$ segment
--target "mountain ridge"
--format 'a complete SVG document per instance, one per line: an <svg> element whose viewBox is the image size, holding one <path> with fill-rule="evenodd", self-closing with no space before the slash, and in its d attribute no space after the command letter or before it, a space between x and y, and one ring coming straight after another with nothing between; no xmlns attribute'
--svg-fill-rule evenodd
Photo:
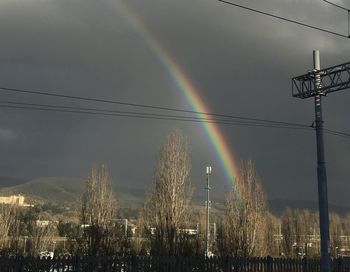
<svg viewBox="0 0 350 272"><path fill-rule="evenodd" d="M35 199L46 203L46 201L59 203L63 205L75 205L79 204L81 196L84 190L85 178L69 177L40 177L24 182L24 179L11 178L17 181L14 186L0 186L0 194L21 194L26 196L30 199ZM112 181L112 188L115 192L120 206L130 208L135 208L139 209L143 207L147 194L147 190L132 188L127 188ZM267 201L271 212L280 216L287 207L294 209L308 209L314 212L318 210L318 205L317 201L301 200L272 199ZM344 215L350 213L350 208L339 205L329 204L329 210ZM205 200L205 196L198 193L193 197L193 201L198 207ZM224 199L212 198L212 201L223 207ZM3 184L9 183L4 182Z"/></svg>

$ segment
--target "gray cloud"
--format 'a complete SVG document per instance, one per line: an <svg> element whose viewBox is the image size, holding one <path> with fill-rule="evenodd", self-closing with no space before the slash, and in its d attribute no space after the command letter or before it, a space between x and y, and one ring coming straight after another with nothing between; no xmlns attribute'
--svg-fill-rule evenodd
<svg viewBox="0 0 350 272"><path fill-rule="evenodd" d="M291 78L312 69L312 49L320 49L323 67L348 61L349 44L348 40L237 9L215 1L159 1L130 1L128 5L192 80L210 111L254 117L306 123L311 124L314 118L312 100L298 100L291 97ZM41 1L1 0L0 5L0 33L3 38L0 47L0 85L12 87L61 91L68 94L99 97L141 103L183 108L191 108L164 68L139 34L126 20L118 1L109 6L109 0L97 1ZM166 135L175 127L180 127L188 137L193 161L193 177L198 189L202 188L204 166L209 163L214 166L213 178L215 194L221 197L228 183L213 149L200 125L177 122L164 122L16 110L1 109L0 131L15 131L16 137L9 143L1 143L0 151L6 158L0 158L0 171L6 175L35 177L46 175L61 175L84 176L93 162L105 162L109 164L116 181L127 186L147 187L150 182L157 152ZM222 126L222 131L237 159L253 158L270 198L316 199L315 138L313 132L256 128ZM254 0L239 3L346 34L347 30L346 14L319 1ZM350 206L345 193L350 189L347 183L350 141L327 135L326 144L331 201ZM329 128L350 131L347 104L349 93L344 92L325 98L325 123ZM36 102L52 102L47 98L1 92L0 98ZM56 103L75 106L79 103L56 99ZM87 106L97 106L91 102Z"/></svg>
<svg viewBox="0 0 350 272"><path fill-rule="evenodd" d="M13 140L18 136L11 130L9 129L0 129L0 141L5 142Z"/></svg>

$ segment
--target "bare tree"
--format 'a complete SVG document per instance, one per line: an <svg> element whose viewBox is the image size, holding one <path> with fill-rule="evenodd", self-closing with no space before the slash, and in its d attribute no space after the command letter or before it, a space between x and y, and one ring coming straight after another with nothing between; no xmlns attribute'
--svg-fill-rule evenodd
<svg viewBox="0 0 350 272"><path fill-rule="evenodd" d="M168 136L166 141L159 152L157 166L155 172L148 202L147 202L145 211L149 226L153 231L151 246L152 248L152 254L161 255L176 255L181 254L183 249L180 244L181 236L184 232L179 230L186 228L190 211L190 201L192 194L192 188L189 175L190 175L191 164L188 152L188 146L179 130L176 130Z"/></svg>
<svg viewBox="0 0 350 272"><path fill-rule="evenodd" d="M278 217L275 216L269 212L267 212L266 217L266 233L265 237L266 241L267 254L270 256L276 256L281 255L281 244L282 240L281 229L281 223Z"/></svg>
<svg viewBox="0 0 350 272"><path fill-rule="evenodd" d="M282 242L282 253L287 256L293 256L294 252L293 251L293 246L296 242L296 234L297 232L295 226L296 219L295 218L295 213L292 209L288 208L284 211L284 212L281 218L281 232L283 237Z"/></svg>
<svg viewBox="0 0 350 272"><path fill-rule="evenodd" d="M147 229L147 221L145 218L145 213L141 210L136 221L135 227L132 231L131 229L132 235L132 236L129 240L129 246L128 244L130 255L134 256L147 255L148 255L150 251L150 242L148 238L149 236L149 229Z"/></svg>
<svg viewBox="0 0 350 272"><path fill-rule="evenodd" d="M344 234L342 227L343 223L341 218L337 213L331 212L330 215L330 240L331 252L333 256L333 257L337 257L341 250L343 245L342 240L342 238L341 238Z"/></svg>
<svg viewBox="0 0 350 272"><path fill-rule="evenodd" d="M28 239L28 250L27 254L33 256L37 256L43 251L54 251L54 244L53 238L55 235L57 231L56 226L54 223L50 223L47 225L42 225L38 224L37 220L32 220L29 226L28 227L29 232Z"/></svg>
<svg viewBox="0 0 350 272"><path fill-rule="evenodd" d="M18 208L16 205L8 204L1 204L0 207L0 247L1 251L8 251L10 246L11 241L9 237L11 229L14 227L15 222L17 222L17 218Z"/></svg>
<svg viewBox="0 0 350 272"><path fill-rule="evenodd" d="M346 214L344 217L343 226L343 234L346 236L350 237L350 214ZM350 248L350 239L346 239L346 241L344 241L344 247Z"/></svg>
<svg viewBox="0 0 350 272"><path fill-rule="evenodd" d="M234 183L233 190L226 195L226 210L223 222L223 229L222 250L224 250L223 254L238 256L260 256L265 254L266 250L266 239L265 235L266 227L266 217L267 205L265 193L264 193L261 182L255 171L253 163L250 159L247 163L242 163L240 169L239 175L235 178Z"/></svg>
<svg viewBox="0 0 350 272"><path fill-rule="evenodd" d="M307 254L308 257L313 257L317 256L319 247L317 240L319 226L317 213L313 213L308 210L304 210L294 209L287 208L284 212L281 217L281 230L283 239L282 240L282 251L286 256L293 257L303 254Z"/></svg>
<svg viewBox="0 0 350 272"><path fill-rule="evenodd" d="M198 213L198 223L197 228L198 232L197 237L197 241L196 248L198 255L203 255L205 254L206 246L205 238L206 234L206 213L204 209L200 209ZM215 251L215 248L213 243L211 243L210 246L212 252ZM214 240L216 239L212 239L210 240Z"/></svg>
<svg viewBox="0 0 350 272"><path fill-rule="evenodd" d="M79 239L80 249L82 252L91 256L111 254L115 254L120 236L120 227L115 220L117 209L116 199L112 190L109 173L105 165L101 165L101 168L93 167L87 179L85 190L82 198L81 221L83 232L81 239Z"/></svg>

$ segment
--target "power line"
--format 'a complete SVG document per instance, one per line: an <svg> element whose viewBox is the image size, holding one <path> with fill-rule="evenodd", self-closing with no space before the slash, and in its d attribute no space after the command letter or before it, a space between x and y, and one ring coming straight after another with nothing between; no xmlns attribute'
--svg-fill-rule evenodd
<svg viewBox="0 0 350 272"><path fill-rule="evenodd" d="M324 132L327 134L335 136L342 137L340 138L350 139L350 137L340 134L336 133L328 132Z"/></svg>
<svg viewBox="0 0 350 272"><path fill-rule="evenodd" d="M200 117L189 116L179 115L161 114L131 111L109 110L89 107L65 106L49 104L29 103L24 102L6 101L1 101L0 99L0 104L5 104L25 106L39 107L43 107L61 109L75 110L84 111L89 111L100 112L120 114L137 115L148 116L153 117L179 118L186 119L192 119L204 121L225 122L229 124L231 121L227 119ZM280 122L276 123L271 123L275 125L307 128L313 127L308 125L295 123ZM249 121L249 123L254 124L268 124L267 120L260 119L262 121Z"/></svg>
<svg viewBox="0 0 350 272"><path fill-rule="evenodd" d="M233 121L222 119L217 119L194 117L171 115L164 115L133 112L113 111L97 109L86 108L76 107L71 107L51 105L44 104L22 103L4 101L0 101L0 107L14 109L21 109L41 111L72 113L107 116L124 117L147 119L179 121L202 123L213 123L227 125L237 125L257 127L281 128L290 129L309 129L312 127L304 126L295 126L285 125L269 124L261 122L253 122ZM6 105L7 102L11 105Z"/></svg>
<svg viewBox="0 0 350 272"><path fill-rule="evenodd" d="M192 122L197 123L212 123L224 125L243 126L250 127L273 128L283 129L302 130L311 130L311 126L295 126L277 125L262 123L250 122L234 121L230 121L219 119L214 119L202 118L166 115L161 115L157 116L156 114L146 115L143 113L134 113L134 114L113 113L113 111L109 111L105 112L103 110L84 108L76 108L79 110L74 110L74 107L57 106L47 105L50 107L45 108L43 104L33 104L34 106L28 106L32 103L29 103L27 107L25 103L12 103L17 105L5 105L6 101L0 101L0 108L19 109L39 111L57 112L78 114L93 115L116 117L121 117L141 119L161 120L170 121ZM325 132L328 134L341 137L346 139L350 139L350 134L333 130L325 129Z"/></svg>
<svg viewBox="0 0 350 272"><path fill-rule="evenodd" d="M93 115L116 117L121 117L141 119L161 120L170 121L192 122L197 123L212 123L224 125L244 126L251 127L273 128L299 130L311 130L312 126L296 124L298 126L270 124L259 122L230 121L226 119L208 118L175 115L153 114L141 112L107 110L83 107L74 107L45 104L29 103L9 101L0 101L0 108L19 109L39 111L57 112L78 114ZM341 137L346 139L350 139L350 134L334 130L324 129L327 134Z"/></svg>
<svg viewBox="0 0 350 272"><path fill-rule="evenodd" d="M235 121L227 119L213 118L193 116L175 115L133 111L111 110L87 107L67 106L48 104L32 103L12 101L0 101L0 107L4 108L43 111L55 112L72 113L91 115L109 116L120 117L146 119L189 122L204 123L213 123L225 125L232 125L258 127L292 129L301 129L308 130L312 128L312 126L303 124L288 122L284 122L264 119L250 118L239 116L227 115L223 114L193 111L173 108L162 107L151 105L139 104L102 99L56 94L58 93L48 93L40 91L35 91L0 87L0 90L23 92L31 94L47 95L57 97L74 99L91 101L124 105L137 107L157 109L171 111L205 115L235 119L245 121ZM350 134L338 131L327 129L325 129L325 132L331 135L337 136L345 138L350 138Z"/></svg>
<svg viewBox="0 0 350 272"><path fill-rule="evenodd" d="M97 98L68 95L56 93L40 90L32 90L15 88L1 87L0 86L0 90L12 92L29 94L68 99L94 102L127 106L142 108L161 110L168 111L187 113L219 117L242 120L251 121L263 122L267 123L284 125L301 126L305 126L304 124L300 124L288 122L284 122L272 120L245 117L225 114L204 112L175 108L158 106L154 105L150 105L127 102L112 100Z"/></svg>
<svg viewBox="0 0 350 272"><path fill-rule="evenodd" d="M120 114L139 115L148 116L165 117L191 119L195 118L196 117L180 115L161 114L132 111L110 110L95 108L85 107L81 107L65 106L48 104L30 103L23 102L5 101L0 101L0 105L1 104L19 105L26 106L41 107L45 107L57 109L63 109L85 111L101 112L110 113ZM201 118L201 119L209 121L220 121L224 119L221 119Z"/></svg>
<svg viewBox="0 0 350 272"><path fill-rule="evenodd" d="M327 0L320 0L322 1L336 7L346 11L349 12L350 10L344 7L334 3Z"/></svg>
<svg viewBox="0 0 350 272"><path fill-rule="evenodd" d="M329 134L345 138L349 139L350 138L350 134L348 133L346 133L334 130L326 129L324 129L325 132Z"/></svg>
<svg viewBox="0 0 350 272"><path fill-rule="evenodd" d="M217 0L217 1L246 10L264 15L295 24L309 28L320 31L330 34L338 36L345 38L350 38L348 34L348 36L340 33L325 29L311 25L298 21L290 19L273 14L269 13L256 9L245 6L228 1L224 0Z"/></svg>
<svg viewBox="0 0 350 272"><path fill-rule="evenodd" d="M324 2L330 5L334 6L338 8L346 11L347 12L348 26L348 36L350 39L350 11L349 9L334 3L327 0L321 0Z"/></svg>
<svg viewBox="0 0 350 272"><path fill-rule="evenodd" d="M98 113L104 113L115 114L115 116L123 116L127 115L131 117L133 116L154 117L171 118L175 118L193 120L219 122L225 122L229 124L231 121L227 119L209 118L198 117L179 115L162 114L131 111L109 110L95 108L85 107L80 107L64 106L48 104L28 103L23 102L5 101L0 101L0 104L5 104L34 107L55 109L64 110L72 110L78 113L82 112L83 113L90 111ZM258 122L254 121L248 123L255 124L261 124L264 122Z"/></svg>

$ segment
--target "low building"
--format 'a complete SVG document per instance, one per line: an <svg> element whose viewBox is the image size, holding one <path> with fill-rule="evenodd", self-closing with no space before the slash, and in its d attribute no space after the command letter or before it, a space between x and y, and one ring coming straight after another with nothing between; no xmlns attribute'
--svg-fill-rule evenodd
<svg viewBox="0 0 350 272"><path fill-rule="evenodd" d="M39 227L46 227L50 225L51 221L47 220L36 220L36 225Z"/></svg>
<svg viewBox="0 0 350 272"><path fill-rule="evenodd" d="M0 204L8 204L12 205L25 206L24 199L25 201L25 197L21 195L14 195L10 196L0 196Z"/></svg>

